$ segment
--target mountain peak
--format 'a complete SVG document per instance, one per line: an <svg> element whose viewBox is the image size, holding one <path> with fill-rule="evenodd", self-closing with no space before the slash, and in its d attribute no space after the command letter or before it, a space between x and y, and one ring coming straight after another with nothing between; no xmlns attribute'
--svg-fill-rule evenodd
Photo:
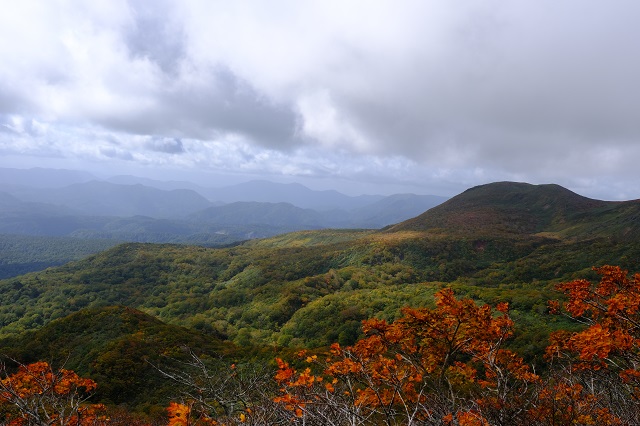
<svg viewBox="0 0 640 426"><path fill-rule="evenodd" d="M470 188L440 205L414 218L389 228L387 232L408 230L419 231L467 233L530 234L541 232L554 225L567 222L577 214L612 205L608 202L590 199L579 195L559 185L553 184L536 185L517 182L496 182Z"/></svg>

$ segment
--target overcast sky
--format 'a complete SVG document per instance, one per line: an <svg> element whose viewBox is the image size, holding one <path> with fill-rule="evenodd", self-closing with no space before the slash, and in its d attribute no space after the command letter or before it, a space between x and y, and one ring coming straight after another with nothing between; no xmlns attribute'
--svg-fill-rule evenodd
<svg viewBox="0 0 640 426"><path fill-rule="evenodd" d="M636 0L415 0L220 1L206 0L40 0L0 1L0 167L47 167L85 169L104 174L133 174L165 179L206 178L211 186L261 177L276 181L298 181L316 189L334 188L349 193L410 192L451 196L471 186L501 180L561 184L581 194L600 199L640 199L640 3Z"/></svg>

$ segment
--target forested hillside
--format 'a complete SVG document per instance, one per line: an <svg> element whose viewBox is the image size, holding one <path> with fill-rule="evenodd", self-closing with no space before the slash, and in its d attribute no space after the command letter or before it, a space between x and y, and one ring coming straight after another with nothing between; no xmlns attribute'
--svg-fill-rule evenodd
<svg viewBox="0 0 640 426"><path fill-rule="evenodd" d="M224 248L128 243L67 265L0 281L0 332L6 352L25 361L69 352L68 366L104 380L106 389L118 388L101 368L111 364L95 364L107 354L115 359L144 344L145 353L131 359L152 359L156 352L176 353L176 348L194 346L210 357L222 352L239 360L236 348L269 348L267 352L255 349L244 352L263 360L285 349L291 351L303 348L320 350L334 343L347 347L362 338L362 321L373 317L390 323L402 317L404 306L434 308L434 296L449 288L456 297L471 297L478 305L508 303L513 335L506 346L542 372L549 366L543 356L551 331L579 329L579 324L566 317L549 315L548 300L560 298L556 284L580 278L599 279L592 267L614 264L634 271L640 250L636 220L640 211L640 202L613 203L586 199L557 186L499 183L471 189L416 218L381 231L325 230L298 232ZM104 318L101 328L113 323L120 331L96 330L90 318ZM122 326L123 322L140 324L140 333ZM103 335L93 343L87 340L87 332ZM145 381L130 386L152 386ZM206 350L204 340L214 346ZM185 337L174 341L173 334ZM89 322L74 326L81 319ZM138 377L138 369L130 377Z"/></svg>
<svg viewBox="0 0 640 426"><path fill-rule="evenodd" d="M549 187L514 184L505 191L503 183L468 191L415 219L383 231L307 231L222 249L168 245L126 244L79 262L2 282L0 317L3 336L28 330L86 307L121 304L140 309L165 321L219 333L238 343L254 342L264 344L322 346L337 340L350 344L356 338L361 320L373 316L394 317L403 304L423 305L434 290L445 283L488 300L497 298L526 300L523 311L533 315L543 310L551 283L580 276L590 276L590 266L613 263L630 268L640 252L632 231L618 233L603 227L612 211L622 206L630 218L638 211L638 204L607 203L577 200L591 210L583 210L570 204L576 195L548 194ZM544 202L502 203L491 196L491 190L507 198L533 195ZM486 203L470 208L469 199L476 191L489 192ZM572 229L579 225L585 230L582 238L575 238ZM526 287L527 297L522 297L512 288ZM515 229L503 230L503 224L518 225ZM458 226L463 217L469 228ZM495 219L484 221L485 215Z"/></svg>
<svg viewBox="0 0 640 426"><path fill-rule="evenodd" d="M105 250L118 244L118 240L92 239L84 239L68 237L50 237L19 235L0 235L0 279L19 275L53 266L58 266Z"/></svg>

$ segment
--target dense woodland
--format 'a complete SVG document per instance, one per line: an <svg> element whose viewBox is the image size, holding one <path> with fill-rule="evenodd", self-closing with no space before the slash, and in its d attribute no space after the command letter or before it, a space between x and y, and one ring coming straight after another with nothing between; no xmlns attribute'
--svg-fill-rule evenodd
<svg viewBox="0 0 640 426"><path fill-rule="evenodd" d="M75 260L79 260L89 255L103 251L122 242L115 240L93 239L84 239L68 237L54 237L19 235L6 235L0 234L0 279L12 277L54 266L58 266Z"/></svg>
<svg viewBox="0 0 640 426"><path fill-rule="evenodd" d="M193 246L128 243L59 267L0 281L0 350L5 356L2 414L20 424L30 424L22 407L68 407L51 424L233 424L378 425L638 424L637 391L637 309L640 302L640 279L624 271L638 269L640 203L613 203L586 199L557 186L502 183L473 188L416 218L379 231L349 230L304 231L217 249ZM25 381L33 384L24 392L13 389Z"/></svg>

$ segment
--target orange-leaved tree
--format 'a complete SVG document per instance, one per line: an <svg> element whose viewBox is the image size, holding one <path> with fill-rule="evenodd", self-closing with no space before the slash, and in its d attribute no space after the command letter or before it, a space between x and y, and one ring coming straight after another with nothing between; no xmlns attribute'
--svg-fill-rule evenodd
<svg viewBox="0 0 640 426"><path fill-rule="evenodd" d="M505 340L511 336L513 327L506 304L500 304L495 312L489 305L479 306L471 299L456 299L451 289L444 289L436 293L436 308L403 309L403 316L391 324L383 320L371 319L363 323L364 338L346 349L335 343L326 358L308 357L307 361L317 366L314 374L311 367L299 372L282 360L278 360L279 368L276 378L281 388L281 395L275 399L291 413L291 420L306 424L394 425L421 424L444 424L475 425L498 424L505 418L515 421L526 417L528 396L532 385L540 380L516 354L503 348Z"/></svg>
<svg viewBox="0 0 640 426"><path fill-rule="evenodd" d="M615 266L605 266L594 270L601 276L600 283L595 283L582 279L561 284L556 287L569 297L562 307L571 317L584 323L587 327L583 330L575 333L559 332L552 335L551 345L546 349L549 357L570 357L576 360L576 367L592 369L614 368L630 382L636 384L640 374L637 367L640 359L640 273L629 279L627 271ZM560 311L560 304L552 301L551 306L554 311ZM638 390L635 385L634 392Z"/></svg>
<svg viewBox="0 0 640 426"><path fill-rule="evenodd" d="M210 420L206 418L193 418L191 405L181 403L171 402L167 408L168 418L168 426L193 426L197 424L211 424Z"/></svg>
<svg viewBox="0 0 640 426"><path fill-rule="evenodd" d="M581 390L582 397L590 401L583 406L598 411L590 415L594 421L603 424L640 424L640 273L630 277L627 271L615 266L605 266L593 269L600 275L599 283L581 279L561 284L556 287L568 297L563 304L555 301L549 303L554 312L563 312L586 326L579 332L560 331L552 334L546 355L550 360L564 367L563 379L567 385ZM609 415L618 419L607 420ZM569 394L565 388L562 394Z"/></svg>
<svg viewBox="0 0 640 426"><path fill-rule="evenodd" d="M1 369L0 388L0 410L4 423L10 425L35 425L78 426L107 424L107 419L104 415L105 407L101 405L95 405L86 404L89 393L95 389L96 383L90 379L80 377L74 371L63 369L54 370L47 362L38 362L27 365L19 365L17 371L10 374L4 364Z"/></svg>

